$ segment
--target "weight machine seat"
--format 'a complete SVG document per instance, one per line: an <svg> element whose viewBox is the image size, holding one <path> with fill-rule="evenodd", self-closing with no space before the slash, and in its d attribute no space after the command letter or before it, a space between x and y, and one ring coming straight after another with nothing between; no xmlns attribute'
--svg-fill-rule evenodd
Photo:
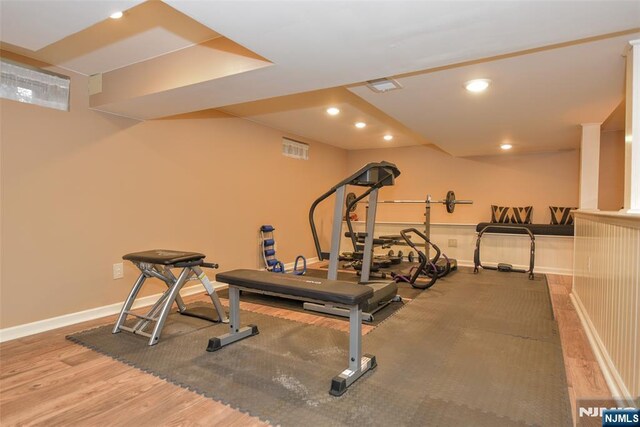
<svg viewBox="0 0 640 427"><path fill-rule="evenodd" d="M512 230L507 229L513 227L527 228L535 235L547 235L570 236L574 236L574 227L572 224L568 225L542 224L526 224L504 223L498 223L482 222L477 225L476 232L482 231L485 227L496 226L496 228L488 228L485 233L496 233L519 234L527 234L525 230L516 228Z"/></svg>
<svg viewBox="0 0 640 427"><path fill-rule="evenodd" d="M399 241L403 240L402 236L400 235L380 235L379 238L382 239L386 240ZM410 238L413 236L408 236L406 237Z"/></svg>
<svg viewBox="0 0 640 427"><path fill-rule="evenodd" d="M389 238L381 236L378 238L373 238L373 246L380 246L391 245L397 243L398 239ZM365 243L366 233L360 232L356 232L355 235L357 243ZM353 235L349 232L345 232L344 235L345 237L349 238Z"/></svg>
<svg viewBox="0 0 640 427"><path fill-rule="evenodd" d="M373 296L374 292L370 287L354 284L349 282L302 276L274 275L268 272L244 269L230 271L216 274L216 281L235 286L253 289L265 292L291 296L292 298L319 301L349 306L357 306L362 307L366 305L368 299Z"/></svg>
<svg viewBox="0 0 640 427"><path fill-rule="evenodd" d="M155 249L146 251L131 253L124 255L122 258L129 261L136 262L143 262L152 264L167 265L173 265L186 262L188 263L201 261L207 256L201 253L159 249Z"/></svg>

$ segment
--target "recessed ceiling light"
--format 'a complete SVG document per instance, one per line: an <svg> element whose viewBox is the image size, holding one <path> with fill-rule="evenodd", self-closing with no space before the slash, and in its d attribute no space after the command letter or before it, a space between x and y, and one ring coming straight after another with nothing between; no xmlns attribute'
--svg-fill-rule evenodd
<svg viewBox="0 0 640 427"><path fill-rule="evenodd" d="M123 12L122 11L119 11L112 13L110 16L111 19L118 19L122 18L123 14Z"/></svg>
<svg viewBox="0 0 640 427"><path fill-rule="evenodd" d="M489 79L475 79L473 80L467 81L465 84L465 88L469 91L475 93L482 92L486 90L489 86L491 82Z"/></svg>
<svg viewBox="0 0 640 427"><path fill-rule="evenodd" d="M360 128L360 129L366 127L366 123L364 122L357 122L353 125L355 125L355 127Z"/></svg>
<svg viewBox="0 0 640 427"><path fill-rule="evenodd" d="M340 109L339 109L335 107L329 107L331 108L327 108L326 112L330 115L334 116L340 113Z"/></svg>
<svg viewBox="0 0 640 427"><path fill-rule="evenodd" d="M387 141L391 141L393 139L393 135L387 134L382 138Z"/></svg>
<svg viewBox="0 0 640 427"><path fill-rule="evenodd" d="M506 144L502 144L501 143L500 148L504 150L508 150L512 148L512 144L504 143Z"/></svg>

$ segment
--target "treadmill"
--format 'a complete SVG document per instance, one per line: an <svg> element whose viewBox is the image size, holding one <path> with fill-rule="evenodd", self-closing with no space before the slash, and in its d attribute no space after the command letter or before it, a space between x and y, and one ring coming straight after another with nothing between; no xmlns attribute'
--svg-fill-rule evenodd
<svg viewBox="0 0 640 427"><path fill-rule="evenodd" d="M370 273L373 250L374 231L378 192L381 187L393 185L400 172L395 164L384 161L369 163L347 178L337 184L313 202L309 214L309 220L317 254L320 260L329 260L329 265L327 278L331 280L337 280L339 259L346 191L348 185L368 188L363 193L351 202L347 209L354 205L359 201L368 196L369 200L369 207L367 211L362 268L359 281L362 285L371 287L374 293L363 309L363 320L372 322L374 313L394 301L401 301L401 297L397 295L398 285L393 281L370 280ZM317 206L333 194L336 194L333 217L330 252L323 252L320 243L314 219L314 214ZM305 303L303 308L312 311L348 317L348 310L328 305L312 303Z"/></svg>

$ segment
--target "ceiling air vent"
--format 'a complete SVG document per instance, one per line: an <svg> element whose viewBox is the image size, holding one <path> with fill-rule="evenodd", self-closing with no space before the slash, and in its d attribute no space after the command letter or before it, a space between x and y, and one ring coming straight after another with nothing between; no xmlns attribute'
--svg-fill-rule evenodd
<svg viewBox="0 0 640 427"><path fill-rule="evenodd" d="M282 154L285 156L298 159L307 160L309 159L309 145L304 143L287 138L283 137L282 140Z"/></svg>
<svg viewBox="0 0 640 427"><path fill-rule="evenodd" d="M400 89L403 87L398 82L392 79L388 78L382 78L374 80L367 82L367 86L373 91L377 93L382 93L393 90Z"/></svg>

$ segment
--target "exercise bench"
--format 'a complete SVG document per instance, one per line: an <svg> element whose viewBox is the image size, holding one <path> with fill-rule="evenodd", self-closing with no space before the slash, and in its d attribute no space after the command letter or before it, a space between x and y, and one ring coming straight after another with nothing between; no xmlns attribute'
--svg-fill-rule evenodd
<svg viewBox="0 0 640 427"><path fill-rule="evenodd" d="M201 268L218 268L217 264L204 262L205 255L200 253L158 249L127 254L123 256L124 260L131 261L141 272L123 306L112 332L117 333L122 330L148 337L150 346L156 344L160 337L162 329L173 304L175 302L180 314L210 321L228 323L228 318L211 283ZM197 280L201 282L210 298L216 311L216 317L208 315L200 310L187 308L179 293L185 283L190 280ZM140 315L131 311L132 306L146 279L153 277L159 279L165 283L168 288L145 315ZM138 322L131 327L125 325L128 315L138 318ZM144 331L149 324L154 324L151 333ZM183 268L177 276L171 271L175 268Z"/></svg>
<svg viewBox="0 0 640 427"><path fill-rule="evenodd" d="M377 367L375 356L362 353L362 309L373 295L373 290L369 287L341 281L313 277L286 275L277 275L264 271L240 269L217 274L216 281L229 284L229 333L210 339L207 350L211 352L216 351L227 345L259 333L257 325L240 326L240 291L263 294L285 298L331 305L345 309L349 312L349 367L333 378L330 389L330 395L341 396L348 387L370 369Z"/></svg>

